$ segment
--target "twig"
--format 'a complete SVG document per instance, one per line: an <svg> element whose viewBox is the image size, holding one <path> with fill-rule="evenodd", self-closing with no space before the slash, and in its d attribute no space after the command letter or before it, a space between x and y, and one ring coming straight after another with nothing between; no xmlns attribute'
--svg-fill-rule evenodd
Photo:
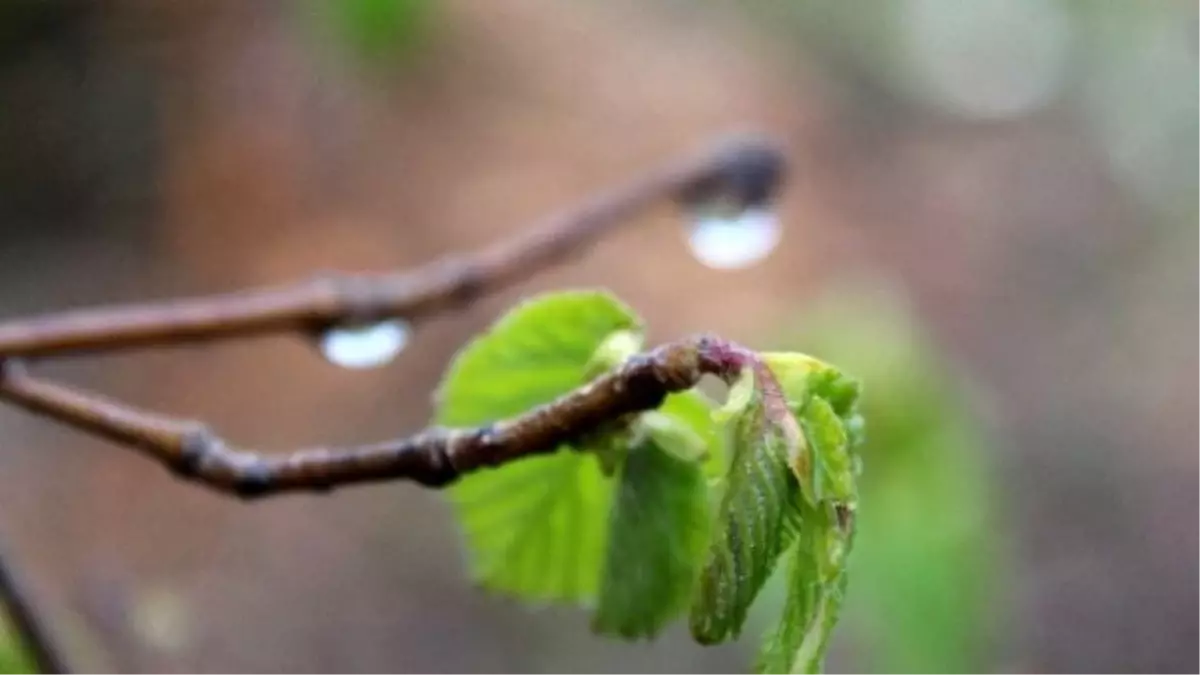
<svg viewBox="0 0 1200 675"><path fill-rule="evenodd" d="M12 624L23 647L29 651L39 671L43 673L65 673L70 672L65 661L64 652L57 645L36 611L32 595L22 580L18 578L12 564L10 556L2 541L0 541L0 601L9 614Z"/></svg>
<svg viewBox="0 0 1200 675"><path fill-rule="evenodd" d="M301 490L322 491L348 484L403 479L431 487L441 487L474 470L533 455L552 452L560 446L626 414L656 408L668 393L693 387L704 373L731 378L745 365L749 351L713 336L701 336L671 343L628 360L624 365L553 401L516 417L473 429L431 428L409 437L359 447L303 449L282 455L266 456L231 447L201 424L156 415L92 394L30 376L11 362L0 380L0 398L73 427L136 448L179 475L224 493L250 498Z"/></svg>
<svg viewBox="0 0 1200 675"><path fill-rule="evenodd" d="M748 138L721 143L718 147L648 173L533 226L528 232L468 257L449 257L408 272L328 276L286 286L158 303L77 310L0 323L0 357L30 358L232 338L253 334L297 331L315 334L336 325L399 317L415 323L439 313L463 307L481 296L527 278L565 260L640 211L664 198L685 202L712 196L723 196L747 205L768 201L781 179L783 163L779 150L761 140Z"/></svg>

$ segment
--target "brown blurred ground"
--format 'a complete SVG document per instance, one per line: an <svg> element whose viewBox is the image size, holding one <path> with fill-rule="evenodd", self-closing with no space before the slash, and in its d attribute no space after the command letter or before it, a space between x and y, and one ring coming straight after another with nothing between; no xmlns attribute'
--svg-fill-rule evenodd
<svg viewBox="0 0 1200 675"><path fill-rule="evenodd" d="M824 283L859 270L884 271L905 283L947 352L989 396L1009 519L1019 534L1015 585L997 670L1196 670L1196 230L1166 235L1117 189L1066 115L1053 109L1018 123L974 125L918 116L876 91L855 91L852 73L816 68L735 15L673 3L463 2L442 5L436 36L414 62L399 70L362 74L309 45L287 4L112 2L62 22L0 73L6 91L0 133L8 152L0 266L0 307L6 316L87 304L210 292L291 279L322 269L381 269L495 241L538 215L730 129L765 129L786 140L797 168L782 208L789 229L784 246L763 265L736 274L707 270L691 259L669 209L620 232L573 265L427 328L394 366L366 373L336 370L297 339L284 339L47 366L47 371L159 409L204 418L247 446L276 450L316 442L360 442L418 429L430 415L429 394L453 350L521 293L575 284L609 286L649 318L654 340L703 329L770 347L772 331ZM585 618L570 612L530 612L481 597L465 581L450 520L437 495L404 485L358 488L327 498L294 497L244 507L179 482L132 454L7 409L0 411L0 524L88 669L193 671L738 670L747 660L738 647L702 650L677 631L653 646L611 645L589 636Z"/></svg>

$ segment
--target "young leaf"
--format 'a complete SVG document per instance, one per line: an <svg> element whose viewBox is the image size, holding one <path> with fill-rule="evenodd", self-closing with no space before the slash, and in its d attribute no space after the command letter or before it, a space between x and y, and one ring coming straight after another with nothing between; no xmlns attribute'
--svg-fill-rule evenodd
<svg viewBox="0 0 1200 675"><path fill-rule="evenodd" d="M472 576L483 588L527 601L562 602L591 605L597 593L607 535L607 516L612 493L612 481L602 476L596 457L578 452L563 451L553 454L524 459L494 470L487 470L471 475L450 489L470 557Z"/></svg>
<svg viewBox="0 0 1200 675"><path fill-rule="evenodd" d="M610 518L608 552L593 629L600 633L630 639L654 637L664 625L686 609L694 583L698 559L708 535L708 509L706 481L700 463L682 458L665 446L678 442L682 434L667 434L657 427L646 431L629 453L622 468ZM676 425L683 423L666 417Z"/></svg>
<svg viewBox="0 0 1200 675"><path fill-rule="evenodd" d="M589 604L596 597L604 554L613 481L602 476L597 458L588 453L560 451L469 474L448 489L465 540L472 577L488 590L529 600ZM614 332L639 330L638 318L625 306L605 293L581 291L551 294L519 305L461 351L447 372L436 397L438 423L448 426L474 426L515 415L550 401L586 381L589 364L598 348Z"/></svg>
<svg viewBox="0 0 1200 675"><path fill-rule="evenodd" d="M853 523L843 524L833 507L825 505L814 507L806 505L803 509L801 532L790 552L788 596L779 625L766 640L758 658L756 670L760 673L816 673L822 671L825 652L844 597L846 582L846 558L852 541Z"/></svg>
<svg viewBox="0 0 1200 675"><path fill-rule="evenodd" d="M474 426L522 413L540 404L548 402L587 381L586 370L600 346L615 332L641 330L640 321L630 308L608 294L596 291L567 291L538 297L518 305L460 351L448 369L435 396L438 423L448 426Z"/></svg>
<svg viewBox="0 0 1200 675"><path fill-rule="evenodd" d="M812 570L805 540L809 538L802 525L802 534L786 555L789 559L787 573L787 594L782 616L777 626L764 642L756 661L755 670L759 673L792 673L794 659L803 640L820 591L820 584Z"/></svg>
<svg viewBox="0 0 1200 675"><path fill-rule="evenodd" d="M813 395L826 399L839 416L847 419L856 414L855 410L861 391L860 383L833 366L812 356L791 352L761 353L762 360L776 376L784 393L793 409L797 412Z"/></svg>
<svg viewBox="0 0 1200 675"><path fill-rule="evenodd" d="M856 438L847 430L850 425L862 426L856 410L858 383L819 361L799 359L790 355L772 355L764 358L779 375L792 410L798 411L809 451L808 462L803 466L791 465L801 485L810 486L805 494L811 497L802 504L800 534L790 554L789 593L779 625L765 643L758 660L758 672L771 673L820 672L827 644L839 614L845 589L847 560L854 536L857 495L856 482L859 466L852 444Z"/></svg>
<svg viewBox="0 0 1200 675"><path fill-rule="evenodd" d="M739 394L733 405L741 408L730 411L731 440L733 456L690 614L691 631L695 639L702 644L713 644L738 635L745 620L747 609L770 574L780 554L794 537L796 520L802 499L797 481L788 466L789 456L796 452L801 439L800 431L785 402L771 373L764 367L753 374L754 385L749 396ZM745 392L747 387L734 387L739 392Z"/></svg>
<svg viewBox="0 0 1200 675"><path fill-rule="evenodd" d="M818 491L826 499L839 504L852 506L856 500L856 465L850 452L846 429L829 402L818 396L814 396L805 405L800 423L813 450L813 471L812 482L820 486Z"/></svg>
<svg viewBox="0 0 1200 675"><path fill-rule="evenodd" d="M801 447L802 451L792 458L791 465L810 504L830 498L845 503L853 501L855 479L859 471L859 459L850 451L863 440L863 421L856 408L860 389L858 381L842 373L831 365L807 355L792 353L768 353L762 355L763 360L777 377L791 410L800 418L806 441Z"/></svg>
<svg viewBox="0 0 1200 675"><path fill-rule="evenodd" d="M693 388L684 392L668 395L657 411L642 413L642 422L665 434L678 437L672 442L664 443L665 449L685 459L698 460L708 478L720 477L725 471L725 440L713 418L714 402ZM665 420L661 425L655 420Z"/></svg>

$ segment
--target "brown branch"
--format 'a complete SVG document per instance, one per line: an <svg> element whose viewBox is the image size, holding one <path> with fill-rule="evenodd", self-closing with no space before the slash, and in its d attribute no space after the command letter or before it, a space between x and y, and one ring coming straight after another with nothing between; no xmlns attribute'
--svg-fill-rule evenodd
<svg viewBox="0 0 1200 675"><path fill-rule="evenodd" d="M325 491L341 485L403 479L439 488L474 470L553 451L567 443L625 415L658 407L667 394L693 387L704 373L732 379L751 358L746 349L712 336L701 336L671 343L632 358L623 365L546 404L516 417L473 429L432 428L406 438L358 447L305 449L274 457L233 448L201 424L161 416L29 375L17 364L10 362L0 378L0 398L84 431L136 448L181 476L227 494L248 498L301 490Z"/></svg>
<svg viewBox="0 0 1200 675"><path fill-rule="evenodd" d="M30 591L22 580L17 576L8 551L0 540L0 604L7 609L13 627L22 647L28 650L39 671L43 673L65 673L70 672L62 652L35 610L35 604Z"/></svg>
<svg viewBox="0 0 1200 675"><path fill-rule="evenodd" d="M449 257L407 272L327 276L286 286L147 304L83 309L0 323L0 357L34 357L124 349L142 346L215 340L272 332L317 332L335 325L397 317L416 322L448 310L460 308L481 296L530 277L586 248L590 243L659 200L689 201L710 196L724 196L748 205L768 200L781 180L783 162L779 151L764 141L748 138L725 142L708 151L652 171L533 226L528 232L467 257Z"/></svg>

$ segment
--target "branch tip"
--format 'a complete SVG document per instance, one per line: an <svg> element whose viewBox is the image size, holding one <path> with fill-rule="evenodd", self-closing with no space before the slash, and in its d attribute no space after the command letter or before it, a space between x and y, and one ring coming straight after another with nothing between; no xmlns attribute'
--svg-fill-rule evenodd
<svg viewBox="0 0 1200 675"><path fill-rule="evenodd" d="M716 144L710 151L711 170L699 176L681 191L679 201L686 205L696 205L720 199L728 200L740 208L759 207L769 204L775 197L785 177L786 159L779 142L761 135L741 135L727 138Z"/></svg>

